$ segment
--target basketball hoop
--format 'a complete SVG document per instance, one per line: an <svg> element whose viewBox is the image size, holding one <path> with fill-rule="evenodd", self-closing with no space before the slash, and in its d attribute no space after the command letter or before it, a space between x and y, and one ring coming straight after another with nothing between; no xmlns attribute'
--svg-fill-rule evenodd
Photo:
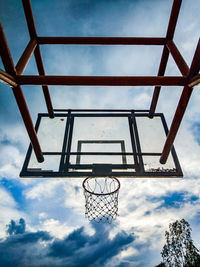
<svg viewBox="0 0 200 267"><path fill-rule="evenodd" d="M85 211L85 216L91 221L93 220L97 222L101 222L105 223L106 222L111 223L113 219L116 219L118 210L118 197L120 185L120 183L118 179L114 177L102 177L104 178L96 177L87 177L83 182L84 193L86 202L85 206L86 210Z"/></svg>

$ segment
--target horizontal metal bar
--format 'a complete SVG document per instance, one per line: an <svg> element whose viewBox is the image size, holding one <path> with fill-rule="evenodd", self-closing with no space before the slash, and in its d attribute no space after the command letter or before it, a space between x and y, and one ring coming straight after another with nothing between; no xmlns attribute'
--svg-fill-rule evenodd
<svg viewBox="0 0 200 267"><path fill-rule="evenodd" d="M0 81L7 85L9 85L11 87L17 87L17 84L15 78L11 75L10 75L6 72L0 69Z"/></svg>
<svg viewBox="0 0 200 267"><path fill-rule="evenodd" d="M69 167L69 169L91 169L93 168L93 164L78 164L80 165L74 164L70 164ZM110 164L112 165L112 169L124 169L133 168L133 169L135 168L135 164Z"/></svg>
<svg viewBox="0 0 200 267"><path fill-rule="evenodd" d="M135 117L148 117L149 119L149 114L147 113L137 113L136 112ZM164 114L162 113L154 113L154 116L152 117L160 117Z"/></svg>
<svg viewBox="0 0 200 267"><path fill-rule="evenodd" d="M94 113L96 114L92 113L72 113L72 116L77 117L126 117L131 116L131 113Z"/></svg>
<svg viewBox="0 0 200 267"><path fill-rule="evenodd" d="M17 74L21 75L23 72L25 68L28 63L30 58L34 51L37 45L37 41L35 39L31 39L33 40L30 40L22 55L19 60L16 66L16 70Z"/></svg>
<svg viewBox="0 0 200 267"><path fill-rule="evenodd" d="M166 38L154 37L38 37L38 40L37 38L39 44L54 44L73 45L165 45L166 43Z"/></svg>
<svg viewBox="0 0 200 267"><path fill-rule="evenodd" d="M168 41L167 43L167 47L169 51L173 57L179 69L182 74L182 75L187 76L189 73L189 68L187 64L181 54L177 47L173 41Z"/></svg>
<svg viewBox="0 0 200 267"><path fill-rule="evenodd" d="M133 156L131 155L144 156L159 156L163 153L156 153L152 152L151 154L151 152L147 153L148 152L144 153L140 153L124 152L70 152L70 155L129 155Z"/></svg>
<svg viewBox="0 0 200 267"><path fill-rule="evenodd" d="M152 86L150 85L159 86L163 86L161 85L170 86L184 86L187 82L187 78L180 76L122 76L63 76L35 75L17 75L16 78L17 83L21 85L25 84L28 85L67 85L76 86L80 85L85 86Z"/></svg>
<svg viewBox="0 0 200 267"><path fill-rule="evenodd" d="M111 144L117 144L121 143L120 144L124 142L123 140L80 140L77 142L80 142L82 144L105 144L105 143L109 144L113 143Z"/></svg>
<svg viewBox="0 0 200 267"><path fill-rule="evenodd" d="M75 117L126 117L131 116L131 113L116 113L118 112L114 113L114 112L112 113L94 113L96 114L92 113L72 113L72 116ZM66 113L54 113L55 117L66 117L69 115ZM49 115L45 113L38 113L43 117L49 117ZM135 113L138 114L140 113Z"/></svg>
<svg viewBox="0 0 200 267"><path fill-rule="evenodd" d="M31 177L40 178L38 177L49 178L60 177L67 178L71 177L72 178L82 178L86 176L92 177L96 177L96 175L91 172L80 171L78 172L72 171L74 172L62 172L42 171L35 171L31 169L29 172L29 168L27 171L23 171L20 173L20 177L25 177L30 178ZM125 178L173 178L183 177L183 175L178 173L179 172L141 172L143 173L131 171L125 171L117 172L113 171L110 176L109 174L107 177L112 177L112 176L116 177ZM97 175L100 177L106 177L105 175Z"/></svg>
<svg viewBox="0 0 200 267"><path fill-rule="evenodd" d="M73 155L106 155L104 156L109 155L129 155L133 156L131 155L146 156L159 156L163 153L156 153L152 152L146 153L148 152L144 153L140 153L126 152L71 152L68 154ZM69 153L65 152L63 153L61 152L43 152L43 155L62 155L62 154L66 155Z"/></svg>
<svg viewBox="0 0 200 267"><path fill-rule="evenodd" d="M149 110L137 110L131 109L133 110L127 109L53 109L55 113L56 112L70 112L68 111L73 112L149 112Z"/></svg>
<svg viewBox="0 0 200 267"><path fill-rule="evenodd" d="M124 113L126 112L119 113L115 112L117 113L111 112L113 113L72 113L72 116L75 117L130 117L132 114L132 110L129 110L130 113ZM135 116L138 117L149 117L149 113L142 112L140 113L135 113ZM55 117L67 117L68 115L68 113L55 113ZM39 113L38 115L42 117L48 117L50 116L46 113ZM161 113L156 113L155 112L154 117L159 117L163 114ZM89 112L90 112L90 110L86 111Z"/></svg>
<svg viewBox="0 0 200 267"><path fill-rule="evenodd" d="M193 87L198 85L199 83L200 85L200 74L197 75L190 80L188 84L189 87Z"/></svg>

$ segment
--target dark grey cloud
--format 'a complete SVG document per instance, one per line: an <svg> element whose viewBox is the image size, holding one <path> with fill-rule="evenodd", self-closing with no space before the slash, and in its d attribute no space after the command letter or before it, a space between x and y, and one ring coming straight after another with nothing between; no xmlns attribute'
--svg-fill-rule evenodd
<svg viewBox="0 0 200 267"><path fill-rule="evenodd" d="M130 235L123 231L119 233L112 239L109 238L109 233L113 226L110 225L93 223L92 225L95 230L94 235L89 235L84 231L84 227L81 227L75 230L63 239L54 239L47 231L25 232L26 226L24 219L20 219L19 224L12 220L8 226L7 231L8 235L6 239L0 241L0 266L103 266L122 250L132 243L134 239L133 235Z"/></svg>
<svg viewBox="0 0 200 267"><path fill-rule="evenodd" d="M37 266L40 261L42 255L45 255L44 246L39 242L44 241L48 241L53 240L49 233L44 231L32 232L25 232L26 226L25 220L22 217L17 224L13 219L7 226L7 231L8 235L6 239L0 240L0 266Z"/></svg>
<svg viewBox="0 0 200 267"><path fill-rule="evenodd" d="M18 226L14 220L11 220L10 224L8 226L7 232L9 235L16 234L23 234L25 231L26 226L25 221L23 218L20 218Z"/></svg>
<svg viewBox="0 0 200 267"><path fill-rule="evenodd" d="M127 245L131 243L134 239L132 235L129 235L123 231L117 234L113 239L109 239L110 225L101 224L93 223L93 227L95 228L95 234L91 236L84 233L84 228L82 227L78 229L73 232L63 240L55 240L50 247L50 251L49 256L54 257L62 257L66 259L69 266L101 266L105 264L108 260L115 256Z"/></svg>

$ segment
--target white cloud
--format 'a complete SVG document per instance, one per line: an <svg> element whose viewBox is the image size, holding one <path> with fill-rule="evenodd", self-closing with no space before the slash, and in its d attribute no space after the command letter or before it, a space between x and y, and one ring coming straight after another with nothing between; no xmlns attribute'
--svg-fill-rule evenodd
<svg viewBox="0 0 200 267"><path fill-rule="evenodd" d="M17 204L9 192L7 191L2 187L0 187L0 209L1 213L0 220L0 234L1 238L5 237L6 235L6 226L12 218L18 219L22 217L25 217L25 214L22 212L18 210Z"/></svg>
<svg viewBox="0 0 200 267"><path fill-rule="evenodd" d="M50 180L45 180L41 182L37 183L30 188L25 191L24 193L27 199L34 199L41 200L45 198L49 198L54 196L56 194L56 190L55 190L57 186L59 186L62 182L62 181L55 179L48 179Z"/></svg>
<svg viewBox="0 0 200 267"><path fill-rule="evenodd" d="M1 145L0 156L0 177L3 178L15 178L19 176L19 171L23 161L23 158L17 147L10 145Z"/></svg>
<svg viewBox="0 0 200 267"><path fill-rule="evenodd" d="M130 247L125 250L121 251L119 255L117 256L121 259L126 258L132 256L140 254L138 253L140 252L136 249L132 247Z"/></svg>
<svg viewBox="0 0 200 267"><path fill-rule="evenodd" d="M41 230L47 231L53 236L59 238L63 238L69 234L74 230L79 227L78 225L73 227L68 225L67 223L62 223L58 220L51 218L52 219L48 219L41 222L40 227Z"/></svg>
<svg viewBox="0 0 200 267"><path fill-rule="evenodd" d="M39 217L40 219L44 219L48 217L48 214L44 212L40 212L42 213L39 213Z"/></svg>

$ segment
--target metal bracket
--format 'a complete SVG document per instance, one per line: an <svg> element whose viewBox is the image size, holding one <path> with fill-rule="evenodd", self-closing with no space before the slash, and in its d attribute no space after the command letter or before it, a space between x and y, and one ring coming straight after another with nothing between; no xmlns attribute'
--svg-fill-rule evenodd
<svg viewBox="0 0 200 267"><path fill-rule="evenodd" d="M93 164L92 173L94 175L103 175L107 176L112 174L112 164Z"/></svg>

